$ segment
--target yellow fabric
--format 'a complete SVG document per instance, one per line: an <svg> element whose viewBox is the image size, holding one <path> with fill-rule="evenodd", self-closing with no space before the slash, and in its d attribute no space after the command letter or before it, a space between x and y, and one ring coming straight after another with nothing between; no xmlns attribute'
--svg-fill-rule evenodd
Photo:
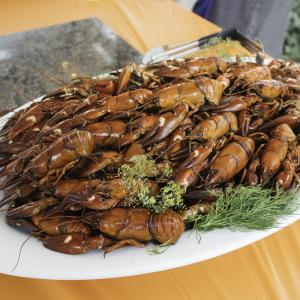
<svg viewBox="0 0 300 300"><path fill-rule="evenodd" d="M58 0L44 0L40 1L32 0L0 0L0 35L25 30L96 16L108 25L134 47L142 53L153 47L165 44L174 45L198 38L219 31L219 27L191 13L169 0Z"/></svg>
<svg viewBox="0 0 300 300"><path fill-rule="evenodd" d="M178 269L140 276L116 279L85 281L76 282L72 281L51 281L27 279L0 275L0 299L11 300L54 299L75 300L114 299L131 300L142 299L146 300L163 299L181 300L190 299L226 299L230 300L235 299L251 300L256 299L300 299L300 287L298 283L300 276L300 244L299 239L300 223L298 222L263 240L244 248L211 260ZM165 0L92 0L88 1L80 0L12 0L8 1L0 0L0 34L4 34L24 30L95 16L99 18L112 28L139 51L144 52L151 47L163 44L178 44L205 35L216 32L219 28L186 11L172 2Z"/></svg>

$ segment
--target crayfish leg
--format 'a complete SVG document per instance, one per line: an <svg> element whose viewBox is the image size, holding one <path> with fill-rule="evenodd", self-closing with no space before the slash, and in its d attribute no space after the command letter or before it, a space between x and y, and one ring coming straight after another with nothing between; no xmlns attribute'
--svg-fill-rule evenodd
<svg viewBox="0 0 300 300"><path fill-rule="evenodd" d="M146 246L144 244L132 239L127 239L119 241L118 241L112 245L103 248L104 252L104 256L108 253L114 250L122 248L128 246L142 247Z"/></svg>

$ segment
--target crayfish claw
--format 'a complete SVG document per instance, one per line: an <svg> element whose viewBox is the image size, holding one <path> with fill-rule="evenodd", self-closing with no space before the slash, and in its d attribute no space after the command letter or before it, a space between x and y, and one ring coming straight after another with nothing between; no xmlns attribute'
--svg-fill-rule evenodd
<svg viewBox="0 0 300 300"><path fill-rule="evenodd" d="M95 193L89 192L79 194L75 193L71 193L65 198L64 203L68 203L69 202L74 203L82 207L84 207L95 210L104 210L109 209L117 205L120 200L121 199L113 198L103 198L102 196Z"/></svg>
<svg viewBox="0 0 300 300"><path fill-rule="evenodd" d="M6 221L8 225L16 227L22 230L22 231L26 231L30 232L37 231L38 229L29 218L13 218L6 216Z"/></svg>
<svg viewBox="0 0 300 300"><path fill-rule="evenodd" d="M101 235L93 236L88 235L80 232L81 233L64 234L56 236L50 236L40 237L43 243L46 248L57 252L61 252L67 254L80 254L88 251L94 249L101 249L109 246L112 242L112 240Z"/></svg>

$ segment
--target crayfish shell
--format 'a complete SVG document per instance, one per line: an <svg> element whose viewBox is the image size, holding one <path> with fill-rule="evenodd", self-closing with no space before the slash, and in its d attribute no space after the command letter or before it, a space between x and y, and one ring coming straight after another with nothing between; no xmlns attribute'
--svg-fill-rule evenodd
<svg viewBox="0 0 300 300"><path fill-rule="evenodd" d="M162 244L175 244L182 234L185 228L183 220L181 216L177 213L171 210L166 211L166 212L154 215L152 220L150 222L150 230L155 239Z"/></svg>

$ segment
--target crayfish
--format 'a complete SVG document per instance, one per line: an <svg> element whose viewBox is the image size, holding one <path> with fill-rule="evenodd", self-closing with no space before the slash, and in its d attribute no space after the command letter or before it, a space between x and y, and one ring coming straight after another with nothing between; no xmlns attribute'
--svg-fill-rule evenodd
<svg viewBox="0 0 300 300"><path fill-rule="evenodd" d="M218 195L230 187L257 186L275 191L298 188L300 184L300 67L295 63L276 60L267 65L243 62L231 63L219 57L177 59L149 65L130 64L103 77L78 77L69 84L45 95L41 101L13 114L0 131L0 188L5 192L0 204L6 211L6 222L11 226L25 230L40 240L47 249L70 254L78 254L95 249L102 249L106 253L125 246L142 246L151 241L160 244L174 244L191 224L191 217L198 219L211 212Z"/></svg>

